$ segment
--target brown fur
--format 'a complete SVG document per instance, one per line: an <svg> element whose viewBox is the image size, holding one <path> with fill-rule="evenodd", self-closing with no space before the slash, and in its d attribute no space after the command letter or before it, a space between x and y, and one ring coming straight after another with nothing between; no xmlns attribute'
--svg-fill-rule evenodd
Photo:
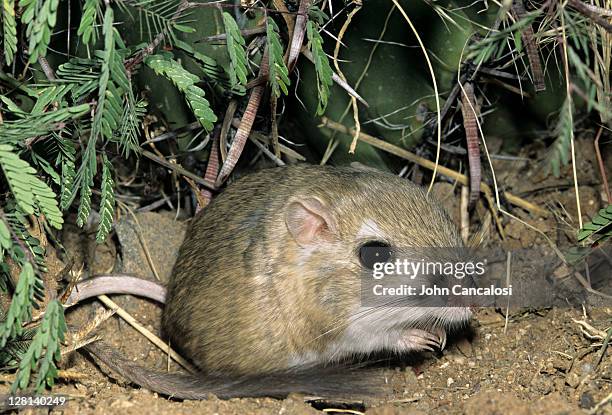
<svg viewBox="0 0 612 415"><path fill-rule="evenodd" d="M421 247L453 247L463 245L455 227L446 213L419 188L406 180L388 174L344 168L312 166L293 166L262 171L245 177L232 184L191 222L170 281L162 325L173 346L178 346L203 372L239 375L287 370L292 356L323 352L342 335L351 311L359 306L360 265L356 253L361 242L356 236L367 219L374 219L382 233L392 236L394 245ZM288 230L287 213L292 203L313 197L322 202L335 223L335 228L322 233L303 264L304 250Z"/></svg>

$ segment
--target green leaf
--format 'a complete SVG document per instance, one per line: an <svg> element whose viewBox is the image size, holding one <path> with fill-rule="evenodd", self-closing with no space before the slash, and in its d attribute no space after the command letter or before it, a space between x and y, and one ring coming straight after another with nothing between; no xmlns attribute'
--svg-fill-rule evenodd
<svg viewBox="0 0 612 415"><path fill-rule="evenodd" d="M91 131L88 147L94 147L100 133L107 138L112 138L113 127L116 128L117 124L115 120L118 115L113 116L112 105L121 106L114 101L120 98L107 92L115 86L111 80L111 70L113 67L113 61L117 56L115 52L115 42L113 25L114 19L114 14L111 7L107 6L105 11L103 23L104 49L101 54L101 59L100 76L98 82L98 101Z"/></svg>
<svg viewBox="0 0 612 415"><path fill-rule="evenodd" d="M244 86L247 82L247 58L245 46L245 41L235 20L229 13L223 11L223 18L226 35L226 45L230 60L230 72L229 70L230 80L232 85L239 83Z"/></svg>
<svg viewBox="0 0 612 415"><path fill-rule="evenodd" d="M315 22L317 23L315 24L321 25L328 20L329 20L329 18L326 13L323 12L319 7L315 6L311 6L308 10L308 15L309 19Z"/></svg>
<svg viewBox="0 0 612 415"><path fill-rule="evenodd" d="M87 223L87 220L91 211L91 198L92 192L91 187L85 184L82 184L80 192L81 196L79 202L79 206L77 214L77 220L76 222L77 226L82 227Z"/></svg>
<svg viewBox="0 0 612 415"><path fill-rule="evenodd" d="M98 99L87 146L83 155L81 165L74 180L80 187L80 201L77 216L77 226L83 226L86 222L91 210L91 199L93 180L97 168L96 157L96 145L100 136L110 141L117 141L116 132L120 125L123 113L123 97L127 92L123 87L130 88L130 83L124 68L122 54L115 50L116 41L121 39L114 26L114 13L111 6L107 4L103 19L103 31L104 49L95 53L99 60L99 77L94 81L97 88ZM68 207L75 196L75 191L62 192L62 206ZM69 177L72 172L72 165L66 165L64 171ZM63 67L63 72L73 73L72 69ZM76 61L77 66L84 61Z"/></svg>
<svg viewBox="0 0 612 415"><path fill-rule="evenodd" d="M139 139L141 132L142 119L145 117L148 103L144 100L136 101L130 87L128 91L127 98L124 102L120 123L118 130L121 133L113 139L121 146L122 153L126 159L131 152L140 153Z"/></svg>
<svg viewBox="0 0 612 415"><path fill-rule="evenodd" d="M38 1L22 0L18 5L24 9L21 19L23 24L27 25L26 36L29 40L28 49L30 56L29 62L32 63L36 62L38 58L46 56L47 48L51 39L51 34L56 23L57 11L59 0L44 0Z"/></svg>
<svg viewBox="0 0 612 415"><path fill-rule="evenodd" d="M80 198L76 224L80 227L83 227L87 221L91 210L91 200L93 180L97 170L97 164L95 146L88 146L82 156L82 162L81 169L82 175L80 179Z"/></svg>
<svg viewBox="0 0 612 415"><path fill-rule="evenodd" d="M46 173L56 185L61 186L61 180L60 175L58 175L54 168L51 166L49 162L33 151L31 155L32 157L32 161Z"/></svg>
<svg viewBox="0 0 612 415"><path fill-rule="evenodd" d="M139 19L136 19L140 26L133 29L137 30L140 29L140 35L148 34L150 37L145 43L150 43L157 34L163 34L171 45L177 41L176 31L181 31L189 33L187 23L184 18L188 16L188 9L183 10L179 15L176 15L177 7L178 3L172 0L132 0L130 1L119 1L115 3L128 15L137 14Z"/></svg>
<svg viewBox="0 0 612 415"><path fill-rule="evenodd" d="M521 53L522 49L522 34L520 30L517 30L513 35L516 49L517 53Z"/></svg>
<svg viewBox="0 0 612 415"><path fill-rule="evenodd" d="M195 33L196 31L196 29L192 27L186 25L178 24L174 24L173 27L177 30L184 33Z"/></svg>
<svg viewBox="0 0 612 415"><path fill-rule="evenodd" d="M34 106L30 112L32 114L42 114L49 105L61 101L66 93L70 91L70 86L66 85L53 85L41 89L37 100Z"/></svg>
<svg viewBox="0 0 612 415"><path fill-rule="evenodd" d="M600 209L597 215L595 215L591 221L584 224L582 228L578 231L577 238L578 242L581 242L590 237L595 236L596 238L595 242L601 242L612 237L612 203L605 208Z"/></svg>
<svg viewBox="0 0 612 415"><path fill-rule="evenodd" d="M112 165L104 154L103 159L102 183L101 187L102 199L100 205L100 220L96 237L96 241L100 243L104 242L110 231L113 223L113 217L115 205L114 188L114 182L112 178Z"/></svg>
<svg viewBox="0 0 612 415"><path fill-rule="evenodd" d="M181 49L193 57L200 64L200 68L208 80L220 83L223 88L237 95L243 96L246 92L245 86L238 84L232 85L229 78L230 78L229 73L220 65L217 62L214 58L205 55L197 51L190 45L178 39L175 42L175 47Z"/></svg>
<svg viewBox="0 0 612 415"><path fill-rule="evenodd" d="M96 29L98 16L100 11L100 5L99 0L85 0L85 4L83 6L83 11L81 17L81 19L77 33L82 39L85 44L95 43L97 39L97 31Z"/></svg>
<svg viewBox="0 0 612 415"><path fill-rule="evenodd" d="M0 325L0 349L4 348L8 339L13 338L22 333L22 324L31 320L31 313L34 296L34 288L35 280L34 271L32 265L26 262L22 267L17 285L14 292L8 312L6 314L6 318Z"/></svg>
<svg viewBox="0 0 612 415"><path fill-rule="evenodd" d="M14 383L11 386L11 393L15 393L17 390L27 388L31 382L31 377L33 370L36 372L36 380L34 386L35 393L42 393L46 386L54 385L54 379L57 375L57 368L56 363L61 359L60 348L60 344L64 340L67 329L64 317L62 304L57 300L52 300L48 305L41 323L28 349L21 359Z"/></svg>
<svg viewBox="0 0 612 415"><path fill-rule="evenodd" d="M3 95L0 95L0 100L6 105L8 110L13 113L19 116L25 116L26 112L25 112L15 103L9 98Z"/></svg>
<svg viewBox="0 0 612 415"><path fill-rule="evenodd" d="M198 78L183 68L180 63L160 54L148 56L145 60L145 64L155 71L158 74L163 75L175 84L176 87L183 93L188 104L201 125L209 132L213 127L213 123L217 121L217 117L210 108L209 102L206 100L204 91L195 85L198 80Z"/></svg>
<svg viewBox="0 0 612 415"><path fill-rule="evenodd" d="M4 219L14 237L18 238L21 244L14 244L11 253L14 260L22 266L27 261L26 254L22 249L23 246L28 249L32 255L37 266L40 272L46 272L45 256L45 251L42 247L39 240L30 234L28 232L29 221L24 216L23 212L16 208L15 204L6 205L9 211L5 211ZM38 285L43 284L37 279L35 290L38 295L42 294ZM10 209L14 209L11 213Z"/></svg>
<svg viewBox="0 0 612 415"><path fill-rule="evenodd" d="M268 46L269 68L269 80L272 90L272 94L278 98L281 94L281 90L286 96L288 93L288 86L290 83L288 76L288 69L284 63L283 48L280 39L279 30L275 22L271 18L267 18L267 38Z"/></svg>
<svg viewBox="0 0 612 415"><path fill-rule="evenodd" d="M570 98L566 98L562 107L559 113L557 124L555 130L557 138L551 146L551 149L547 157L549 162L548 172L552 172L555 177L559 177L561 173L561 167L565 166L569 163L570 155L571 138L573 134L573 106Z"/></svg>
<svg viewBox="0 0 612 415"><path fill-rule="evenodd" d="M56 165L61 165L60 192L60 209L64 211L67 210L75 196L77 189L75 185L76 172L75 167L75 158L76 150L71 140L65 139L58 135L54 136L59 150L56 160Z"/></svg>
<svg viewBox="0 0 612 415"><path fill-rule="evenodd" d="M63 219L56 200L56 196L49 186L42 181L35 175L36 171L26 162L22 160L13 152L13 148L9 145L0 145L0 165L8 182L12 192L20 208L25 212L29 214L35 214L35 208L44 214L50 225L58 229L62 227Z"/></svg>
<svg viewBox="0 0 612 415"><path fill-rule="evenodd" d="M66 127L65 123L70 120L76 119L88 113L89 111L89 104L83 104L72 107L58 109L54 111L48 111L44 113L32 114L24 113L23 118L16 121L6 121L0 124L0 136L2 139L2 143L18 144L31 137L38 136L47 136L50 132L64 130Z"/></svg>
<svg viewBox="0 0 612 415"><path fill-rule="evenodd" d="M12 246L12 244L10 232L6 224L3 220L0 220L0 248L5 249L10 249Z"/></svg>
<svg viewBox="0 0 612 415"><path fill-rule="evenodd" d="M6 251L10 251L13 245L11 235L8 227L6 223L0 218L0 258L4 258ZM2 317L2 313L0 310L0 320Z"/></svg>
<svg viewBox="0 0 612 415"><path fill-rule="evenodd" d="M329 64L328 58L323 49L323 40L313 22L309 21L307 24L307 36L310 43L311 52L314 59L317 81L317 87L319 99L316 115L322 115L325 111L328 101L331 87L333 82L332 78L333 72Z"/></svg>
<svg viewBox="0 0 612 415"><path fill-rule="evenodd" d="M4 55L5 63L8 65L12 64L17 48L17 26L15 16L15 4L14 0L2 0L3 5L2 10L3 38Z"/></svg>

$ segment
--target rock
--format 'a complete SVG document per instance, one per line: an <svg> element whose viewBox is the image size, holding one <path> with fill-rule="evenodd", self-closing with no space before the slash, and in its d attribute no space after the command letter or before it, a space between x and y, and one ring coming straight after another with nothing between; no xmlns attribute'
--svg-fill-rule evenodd
<svg viewBox="0 0 612 415"><path fill-rule="evenodd" d="M565 382L566 384L572 388L576 388L579 384L580 383L580 379L578 375L575 373L571 373L566 377Z"/></svg>
<svg viewBox="0 0 612 415"><path fill-rule="evenodd" d="M184 238L186 227L185 223L174 220L174 215L170 212L163 214L152 212L135 214L139 227L131 215L126 216L115 225L116 232L121 246L122 258L122 263L118 272L129 274L152 280L156 279L147 259L138 232L140 234L149 252L151 258L162 282L166 282L169 277L178 253L179 248Z"/></svg>

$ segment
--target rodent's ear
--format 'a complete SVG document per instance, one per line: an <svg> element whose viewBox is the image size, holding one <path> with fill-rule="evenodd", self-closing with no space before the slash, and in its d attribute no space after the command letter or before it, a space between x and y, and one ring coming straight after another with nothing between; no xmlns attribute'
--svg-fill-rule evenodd
<svg viewBox="0 0 612 415"><path fill-rule="evenodd" d="M285 220L289 232L295 240L301 246L307 246L322 240L329 239L335 233L337 228L335 220L329 208L321 201L317 198L313 197L294 199L289 202L286 209Z"/></svg>

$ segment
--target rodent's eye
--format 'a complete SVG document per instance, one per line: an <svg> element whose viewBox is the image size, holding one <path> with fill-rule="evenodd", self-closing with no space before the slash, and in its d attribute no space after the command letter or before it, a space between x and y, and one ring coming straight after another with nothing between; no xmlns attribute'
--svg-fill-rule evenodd
<svg viewBox="0 0 612 415"><path fill-rule="evenodd" d="M369 269L373 269L375 263L385 263L391 258L392 254L392 250L389 244L385 242L381 241L369 241L361 246L359 249L359 256L361 265Z"/></svg>

